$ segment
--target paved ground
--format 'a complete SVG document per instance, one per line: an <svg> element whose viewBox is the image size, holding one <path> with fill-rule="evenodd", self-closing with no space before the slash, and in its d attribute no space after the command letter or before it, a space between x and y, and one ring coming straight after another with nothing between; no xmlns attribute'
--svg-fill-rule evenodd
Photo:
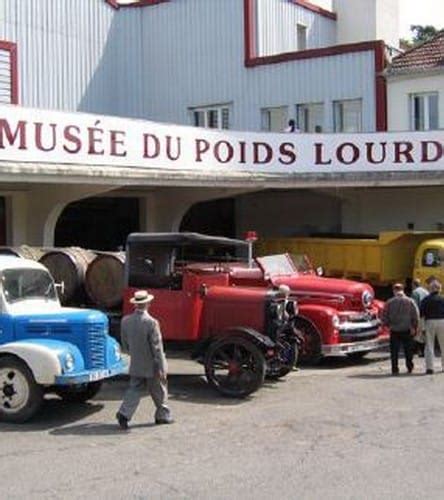
<svg viewBox="0 0 444 500"><path fill-rule="evenodd" d="M91 404L69 406L56 399L50 399L37 419L23 426L1 425L0 464L1 498L137 498L250 499L275 498L322 499L443 498L444 474L442 470L444 455L444 374L422 376L423 360L417 361L418 375L394 377L387 376L388 362L386 355L376 354L369 360L354 363L341 359L330 361L319 368L294 372L283 381L267 385L248 401L234 401L220 398L209 389L200 375L200 366L176 359L170 361L172 375L170 379L171 405L177 420L175 425L158 427L151 425L152 408L148 399L141 406L130 432L126 434L116 430L113 418L126 384L122 379L108 384Z"/></svg>

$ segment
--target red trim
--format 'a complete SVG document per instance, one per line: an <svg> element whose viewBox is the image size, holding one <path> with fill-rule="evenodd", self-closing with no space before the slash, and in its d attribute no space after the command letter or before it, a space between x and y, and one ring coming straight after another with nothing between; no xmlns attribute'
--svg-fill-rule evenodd
<svg viewBox="0 0 444 500"><path fill-rule="evenodd" d="M119 10L117 9L128 7L142 7L156 5L162 3L168 2L171 0L138 0L140 1L134 0L133 2L125 4L120 4L118 0L105 0L105 2L113 8Z"/></svg>
<svg viewBox="0 0 444 500"><path fill-rule="evenodd" d="M385 45L383 41L376 42L375 53L376 102L376 131L380 132L387 131L388 124L387 121L387 86L385 77L383 76L383 72L386 66Z"/></svg>
<svg viewBox="0 0 444 500"><path fill-rule="evenodd" d="M375 73L376 131L387 131L387 94L386 81L382 73L386 66L385 49L385 45L383 41L372 41L332 46L330 47L278 54L270 56L257 57L255 44L256 28L254 9L256 4L256 0L244 0L245 52L245 66L249 68L264 65L280 63L323 57L327 57L357 52L373 51L375 59ZM301 0L291 0L295 3L308 3Z"/></svg>
<svg viewBox="0 0 444 500"><path fill-rule="evenodd" d="M337 19L337 14L333 12L329 11L311 3L311 2L304 0L291 0L291 2L297 5L313 12L320 15L336 21Z"/></svg>
<svg viewBox="0 0 444 500"><path fill-rule="evenodd" d="M11 104L18 104L18 74L17 51L17 44L10 42L4 41L0 41L0 49L3 50L9 51L10 55L11 84L11 90L10 88L11 98Z"/></svg>

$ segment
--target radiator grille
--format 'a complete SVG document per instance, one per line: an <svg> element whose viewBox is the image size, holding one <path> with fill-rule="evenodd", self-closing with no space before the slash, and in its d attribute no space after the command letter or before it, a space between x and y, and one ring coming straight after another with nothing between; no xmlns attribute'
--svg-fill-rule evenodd
<svg viewBox="0 0 444 500"><path fill-rule="evenodd" d="M104 333L103 324L92 324L88 326L88 342L89 364L88 368L105 368L105 338Z"/></svg>

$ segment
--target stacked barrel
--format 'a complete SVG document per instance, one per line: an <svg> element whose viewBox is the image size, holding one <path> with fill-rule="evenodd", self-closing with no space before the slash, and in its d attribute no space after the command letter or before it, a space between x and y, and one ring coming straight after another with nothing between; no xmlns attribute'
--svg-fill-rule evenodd
<svg viewBox="0 0 444 500"><path fill-rule="evenodd" d="M55 282L63 285L58 287L59 297L63 305L72 306L90 306L109 311L118 309L121 305L124 282L124 272L125 256L124 252L105 252L85 249L77 247L51 248L43 248L31 247L23 245L18 247L0 247L0 255L10 255L40 261L51 273Z"/></svg>

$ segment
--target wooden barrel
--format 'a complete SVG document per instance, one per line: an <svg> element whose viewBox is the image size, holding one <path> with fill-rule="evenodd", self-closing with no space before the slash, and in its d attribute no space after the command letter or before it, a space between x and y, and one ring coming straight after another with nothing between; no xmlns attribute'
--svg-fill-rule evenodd
<svg viewBox="0 0 444 500"><path fill-rule="evenodd" d="M79 305L83 303L85 299L84 282L86 270L89 264L96 256L95 252L76 247L66 247L64 248L54 248L47 251L44 254L39 260L51 273L56 283L63 283L63 290L59 290L59 296L63 305Z"/></svg>
<svg viewBox="0 0 444 500"><path fill-rule="evenodd" d="M41 258L44 253L43 249L39 247L33 247L26 245L19 246L11 247L4 246L0 247L0 255L6 255L29 259L37 261Z"/></svg>
<svg viewBox="0 0 444 500"><path fill-rule="evenodd" d="M85 277L85 290L90 301L98 307L108 309L116 308L121 305L124 282L124 276L125 252L99 252L93 261L89 263Z"/></svg>

